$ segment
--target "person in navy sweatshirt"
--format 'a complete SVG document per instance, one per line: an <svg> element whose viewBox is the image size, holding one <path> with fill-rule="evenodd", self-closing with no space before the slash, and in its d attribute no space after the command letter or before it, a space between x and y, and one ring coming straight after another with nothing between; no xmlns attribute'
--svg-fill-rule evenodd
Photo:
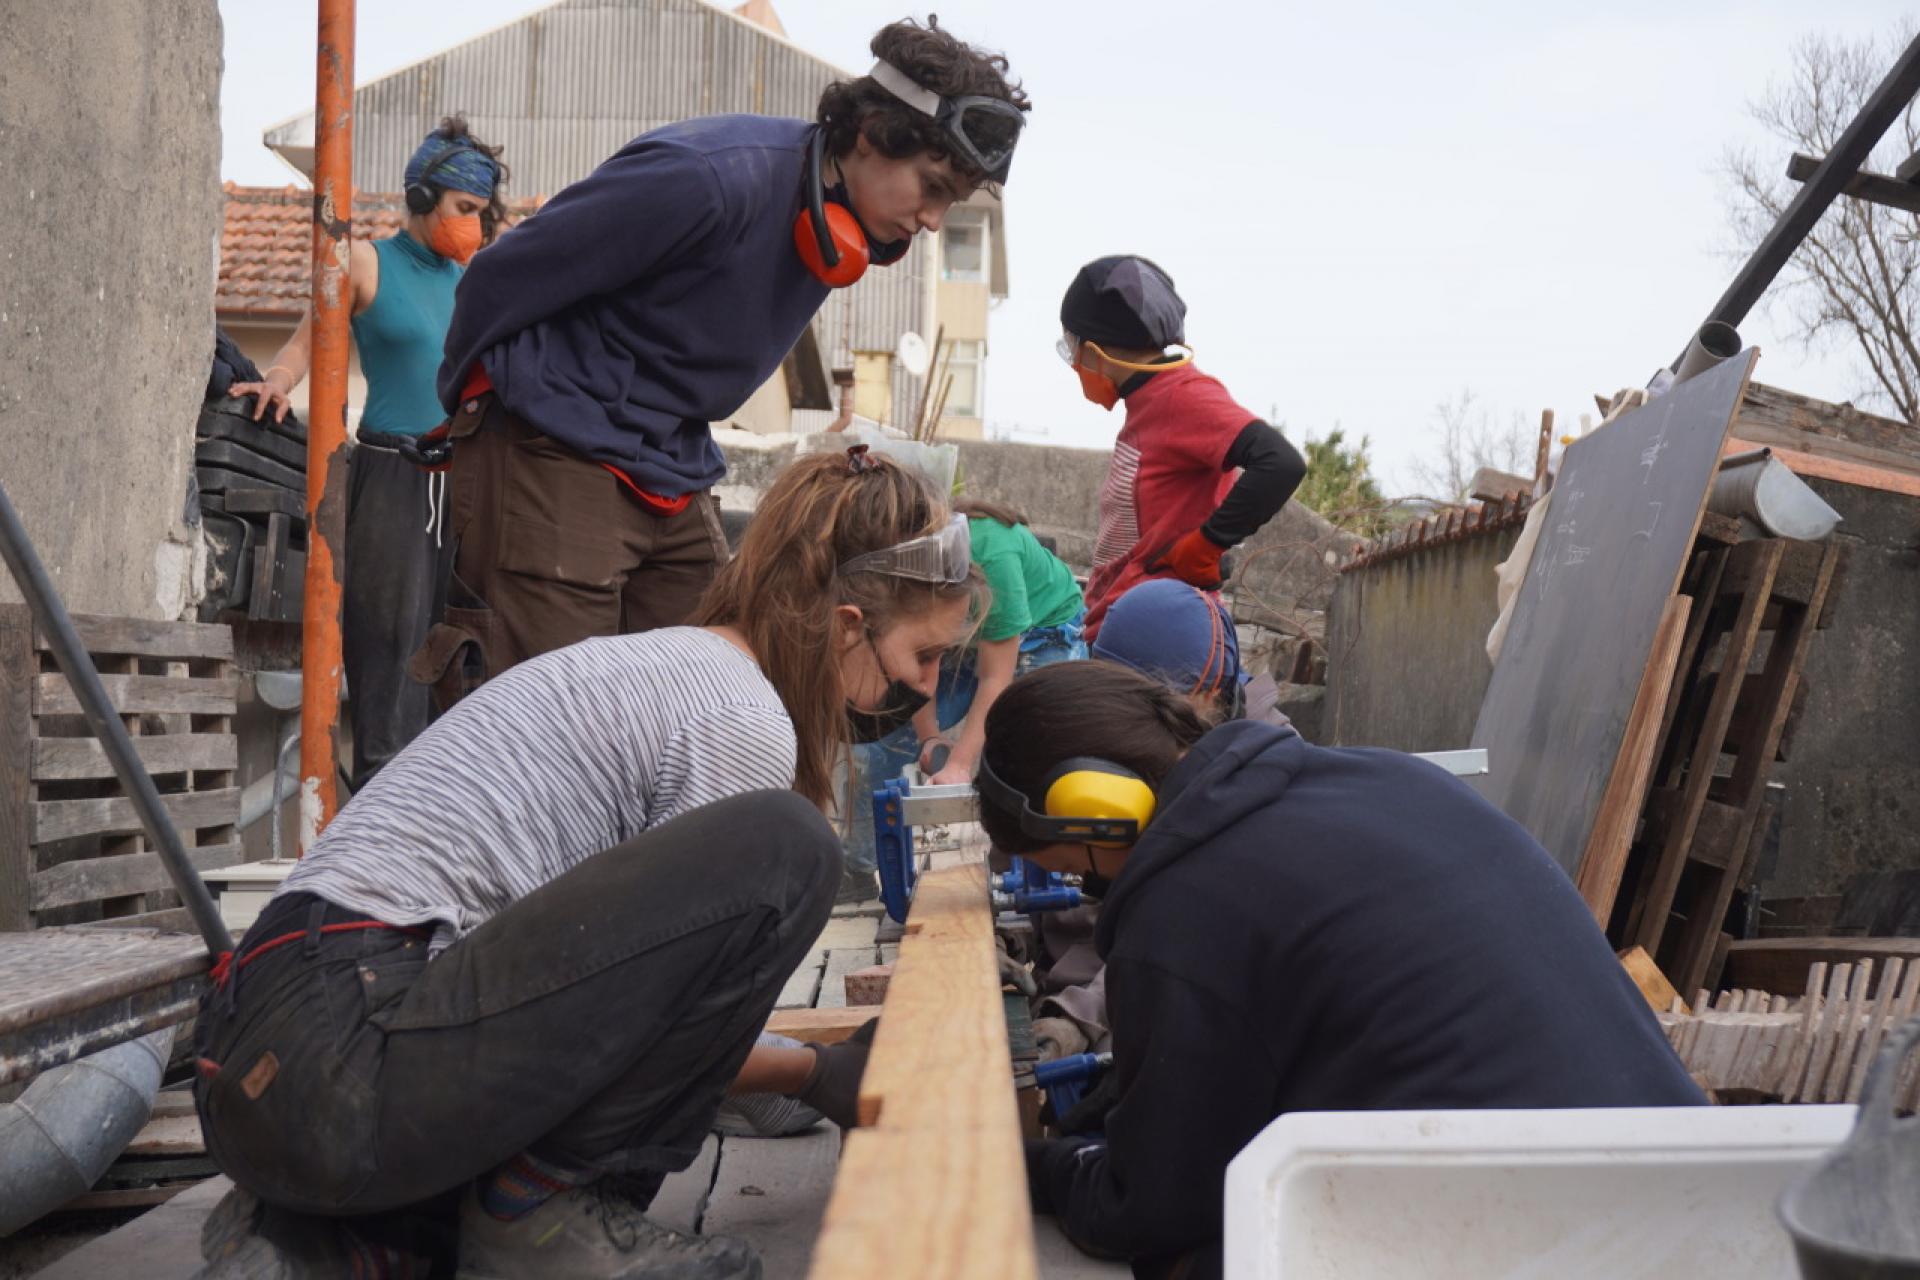
<svg viewBox="0 0 1920 1280"><path fill-rule="evenodd" d="M991 709L979 776L983 826L997 847L1085 877L1103 899L1095 939L1104 962L1117 1092L1102 1139L1060 1138L1027 1144L1031 1201L1086 1251L1133 1261L1136 1275L1218 1276L1221 1265L1224 1173L1231 1158L1277 1116L1293 1111L1701 1105L1705 1102L1565 873L1526 831L1445 770L1395 751L1313 747L1290 728L1239 719L1210 730L1182 693L1132 669L1099 660L1047 667L1015 680ZM1076 814L1113 823L1092 833L1062 829Z"/></svg>
<svg viewBox="0 0 1920 1280"><path fill-rule="evenodd" d="M638 632L684 621L728 554L711 489L726 469L707 424L733 414L778 368L832 288L852 284L867 266L897 262L920 230L937 231L951 205L982 185L1004 183L1029 102L1003 57L965 45L932 20L891 23L870 42L877 61L868 75L828 86L813 121L741 115L691 119L641 135L474 261L460 284L437 385L452 445L449 533L459 542L441 621L412 662L413 678L435 686L441 707L518 661L592 636Z"/></svg>

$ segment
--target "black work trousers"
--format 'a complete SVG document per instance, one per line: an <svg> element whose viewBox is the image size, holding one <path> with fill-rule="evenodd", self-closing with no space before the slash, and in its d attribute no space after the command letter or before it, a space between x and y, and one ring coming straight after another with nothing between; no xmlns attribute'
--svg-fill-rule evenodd
<svg viewBox="0 0 1920 1280"><path fill-rule="evenodd" d="M598 855L513 903L430 961L425 933L369 928L324 931L360 918L306 894L275 900L235 954L242 957L271 936L301 935L242 966L208 997L200 1019L197 1100L210 1154L235 1181L271 1203L309 1214L370 1215L421 1202L473 1179L523 1150L612 1172L665 1174L688 1167L785 982L825 924L841 874L840 841L819 812L793 792L763 791L716 802Z"/></svg>
<svg viewBox="0 0 1920 1280"><path fill-rule="evenodd" d="M350 456L342 605L342 658L347 680L354 753L351 781L355 792L429 724L433 710L429 689L407 677L407 662L429 633L453 556L453 538L444 531L445 478L418 466L397 451L397 438L364 431Z"/></svg>

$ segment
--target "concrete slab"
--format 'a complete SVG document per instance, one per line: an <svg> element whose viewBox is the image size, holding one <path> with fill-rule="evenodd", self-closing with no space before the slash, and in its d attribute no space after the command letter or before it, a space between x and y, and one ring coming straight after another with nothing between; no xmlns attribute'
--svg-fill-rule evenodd
<svg viewBox="0 0 1920 1280"><path fill-rule="evenodd" d="M1061 1232L1055 1217L1037 1215L1034 1220L1036 1258L1040 1280L1094 1280L1101 1277L1123 1278L1133 1275L1128 1264L1098 1260L1083 1253Z"/></svg>
<svg viewBox="0 0 1920 1280"><path fill-rule="evenodd" d="M138 1277L142 1280L188 1280L201 1269L200 1232L208 1214L233 1185L225 1176L210 1179L144 1214L118 1230L87 1243L38 1273L33 1280L100 1280L111 1277Z"/></svg>
<svg viewBox="0 0 1920 1280"><path fill-rule="evenodd" d="M702 1224L702 1234L735 1236L749 1241L760 1251L768 1280L805 1277L837 1166L841 1140L839 1128L827 1124L800 1136L772 1139L727 1137L722 1141L719 1170Z"/></svg>
<svg viewBox="0 0 1920 1280"><path fill-rule="evenodd" d="M721 1140L717 1135L709 1134L695 1162L689 1168L666 1179L648 1211L648 1216L662 1225L685 1232L696 1232L702 1216L705 1212L719 1154Z"/></svg>

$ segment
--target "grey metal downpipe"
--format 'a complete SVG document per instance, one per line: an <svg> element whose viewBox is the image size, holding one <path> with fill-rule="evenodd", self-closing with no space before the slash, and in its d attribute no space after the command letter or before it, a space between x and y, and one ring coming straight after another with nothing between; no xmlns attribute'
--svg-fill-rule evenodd
<svg viewBox="0 0 1920 1280"><path fill-rule="evenodd" d="M4 1237L90 1189L148 1121L176 1030L169 1026L140 1039L123 1043L40 1074L17 1101L0 1107L0 1237Z"/></svg>
<svg viewBox="0 0 1920 1280"><path fill-rule="evenodd" d="M1683 382L1723 361L1739 354L1742 348L1742 339L1734 326L1718 320L1709 320L1694 334L1673 373L1673 384Z"/></svg>

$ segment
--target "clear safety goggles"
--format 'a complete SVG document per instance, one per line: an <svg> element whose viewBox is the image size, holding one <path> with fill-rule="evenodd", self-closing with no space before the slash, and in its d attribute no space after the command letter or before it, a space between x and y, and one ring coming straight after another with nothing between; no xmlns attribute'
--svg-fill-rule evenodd
<svg viewBox="0 0 1920 1280"><path fill-rule="evenodd" d="M955 151L989 180L1000 184L1006 181L1013 153L1025 122L1025 114L1012 103L998 97L971 95L947 98L923 87L890 63L880 59L868 74L892 95L935 120L949 136Z"/></svg>
<svg viewBox="0 0 1920 1280"><path fill-rule="evenodd" d="M1094 342L1086 341L1085 345L1089 346L1107 363L1132 372L1163 373L1191 362L1193 358L1192 348L1184 343L1169 344L1169 348L1178 348L1180 354L1155 363L1143 364L1114 357ZM1057 340L1055 350L1065 364L1077 368L1077 353L1083 341L1068 334Z"/></svg>
<svg viewBox="0 0 1920 1280"><path fill-rule="evenodd" d="M970 530L966 516L956 514L938 531L879 550L858 555L841 564L838 571L842 575L866 572L937 584L956 585L967 580L970 568Z"/></svg>

